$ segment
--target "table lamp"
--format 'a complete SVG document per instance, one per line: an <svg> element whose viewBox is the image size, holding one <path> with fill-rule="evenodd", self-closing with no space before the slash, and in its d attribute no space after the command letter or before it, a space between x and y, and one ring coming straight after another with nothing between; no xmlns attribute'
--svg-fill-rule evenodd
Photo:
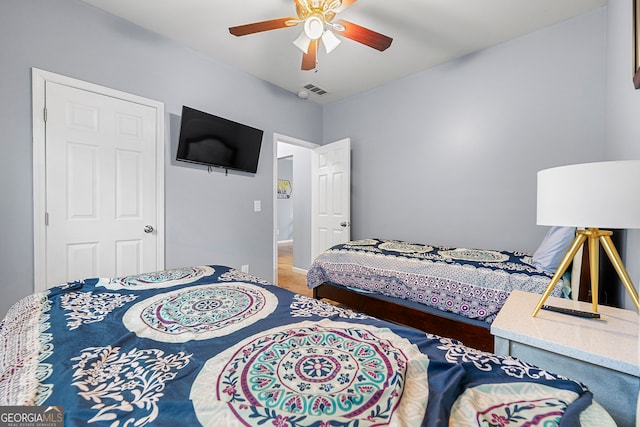
<svg viewBox="0 0 640 427"><path fill-rule="evenodd" d="M592 305L593 312L597 314L598 296L598 270L599 244L601 244L637 309L640 310L640 303L637 292L611 239L612 232L600 228L617 228L621 229L640 228L640 159L629 161L614 161L578 164L553 168L539 171L537 175L537 225L578 227L575 238L534 310L533 316L536 316L584 242L588 242Z"/></svg>

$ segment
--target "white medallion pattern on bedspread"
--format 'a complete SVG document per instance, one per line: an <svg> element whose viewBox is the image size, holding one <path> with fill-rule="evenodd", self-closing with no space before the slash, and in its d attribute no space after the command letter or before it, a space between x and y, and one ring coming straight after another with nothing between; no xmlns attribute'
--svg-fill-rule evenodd
<svg viewBox="0 0 640 427"><path fill-rule="evenodd" d="M214 271L210 266L195 266L193 267L178 268L156 272L145 273L117 278L102 278L98 280L97 286L103 286L109 289L117 290L124 289L135 289L139 290L148 289L166 288L182 284L191 283L203 277L211 275Z"/></svg>
<svg viewBox="0 0 640 427"><path fill-rule="evenodd" d="M126 327L139 336L165 342L186 342L192 340L204 340L229 334L263 319L273 312L277 306L277 300L274 295L261 287L239 282L229 282L222 285L202 285L173 291L151 297L135 304L124 314L123 322Z"/></svg>
<svg viewBox="0 0 640 427"><path fill-rule="evenodd" d="M223 419L235 419L230 425L267 422L280 418L284 425L313 426L330 417L333 425L351 425L354 420L360 420L359 426L387 424L400 425L416 425L422 422L428 399L427 374L429 360L415 345L387 330L360 324L336 322L326 319L318 322L305 322L278 327L251 337L221 353L207 362L193 384L191 395L198 418L205 425L212 425Z"/></svg>

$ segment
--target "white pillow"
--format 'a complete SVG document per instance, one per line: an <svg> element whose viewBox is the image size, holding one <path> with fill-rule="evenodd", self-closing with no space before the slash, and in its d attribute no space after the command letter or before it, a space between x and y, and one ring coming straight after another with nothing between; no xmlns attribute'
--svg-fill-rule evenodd
<svg viewBox="0 0 640 427"><path fill-rule="evenodd" d="M568 250L575 237L576 227L564 227L556 226L550 228L540 245L533 255L532 260L533 265L540 269L554 274Z"/></svg>

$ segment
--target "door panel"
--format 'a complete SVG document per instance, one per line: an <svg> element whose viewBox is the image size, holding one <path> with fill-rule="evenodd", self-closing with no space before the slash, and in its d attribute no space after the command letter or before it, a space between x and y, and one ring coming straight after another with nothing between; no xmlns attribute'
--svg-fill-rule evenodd
<svg viewBox="0 0 640 427"><path fill-rule="evenodd" d="M132 219L139 219L142 215L142 184L140 175L141 167L140 153L136 152L121 150L116 150L115 157L116 169L115 173L116 181L116 218L121 219L129 218Z"/></svg>
<svg viewBox="0 0 640 427"><path fill-rule="evenodd" d="M116 271L115 276L126 276L132 271L138 272L143 270L143 259L142 255L143 247L141 240L132 240L128 241L115 241L116 249Z"/></svg>
<svg viewBox="0 0 640 427"><path fill-rule="evenodd" d="M156 181L157 130L156 108L51 82L46 82L46 208L48 216L46 231L46 287L88 277L109 277L154 271L162 267L157 262L157 232L144 233L145 224L158 228L156 221L158 207Z"/></svg>
<svg viewBox="0 0 640 427"><path fill-rule="evenodd" d="M333 214L342 217L345 215L343 203L344 201L343 193L344 191L343 187L344 187L343 181L344 175L342 172L334 172L332 178L333 191L331 192L333 198L332 202Z"/></svg>
<svg viewBox="0 0 640 427"><path fill-rule="evenodd" d="M67 177L60 173L50 175L52 180L48 184L54 188L67 186L67 209L68 213L67 220L90 219L97 219L96 185L97 177L97 153L95 147L72 142L68 142L66 148L66 161ZM54 152L51 157L55 158Z"/></svg>
<svg viewBox="0 0 640 427"><path fill-rule="evenodd" d="M97 271L97 265L100 254L99 251L99 244L96 242L86 242L82 243L72 243L66 245L66 267L67 274L71 277L82 278L91 277L95 277L95 271Z"/></svg>

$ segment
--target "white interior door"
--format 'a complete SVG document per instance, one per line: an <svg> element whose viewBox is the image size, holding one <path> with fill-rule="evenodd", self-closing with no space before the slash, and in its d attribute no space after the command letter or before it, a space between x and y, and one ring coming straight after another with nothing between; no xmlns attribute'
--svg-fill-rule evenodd
<svg viewBox="0 0 640 427"><path fill-rule="evenodd" d="M315 149L312 158L312 260L331 246L349 241L350 235L350 138L321 146Z"/></svg>
<svg viewBox="0 0 640 427"><path fill-rule="evenodd" d="M163 183L159 182L163 145L164 138L159 132L157 107L49 81L45 81L45 168L44 286L48 287L69 281L90 277L114 277L164 269L163 198Z"/></svg>

